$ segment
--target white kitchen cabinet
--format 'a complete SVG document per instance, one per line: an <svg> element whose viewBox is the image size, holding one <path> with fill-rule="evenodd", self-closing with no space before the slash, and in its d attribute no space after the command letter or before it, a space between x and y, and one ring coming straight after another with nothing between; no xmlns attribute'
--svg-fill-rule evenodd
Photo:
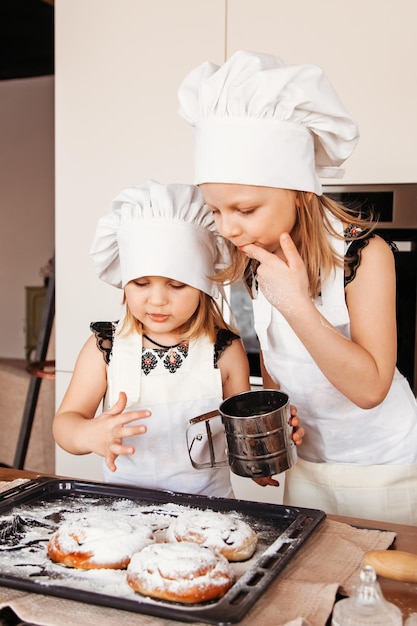
<svg viewBox="0 0 417 626"><path fill-rule="evenodd" d="M290 63L314 63L321 66L331 80L350 114L356 119L362 135L355 152L346 163L345 183L398 183L417 182L417 160L415 156L417 141L417 39L416 35L417 5L413 0L399 0L392 2L377 0L298 0L291 2L279 0L228 0L227 33L227 56L240 49L274 53Z"/></svg>

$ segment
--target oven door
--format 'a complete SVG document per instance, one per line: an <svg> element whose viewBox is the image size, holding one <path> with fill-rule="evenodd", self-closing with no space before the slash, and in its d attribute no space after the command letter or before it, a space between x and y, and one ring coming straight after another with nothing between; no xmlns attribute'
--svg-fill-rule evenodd
<svg viewBox="0 0 417 626"><path fill-rule="evenodd" d="M237 328L242 339L248 357L250 369L250 381L252 386L261 386L262 382L260 364L260 356L259 354L260 348L258 339L254 329L254 322L252 304L250 296L246 288L242 282L234 283L230 288L230 293L228 294L232 315L230 322Z"/></svg>
<svg viewBox="0 0 417 626"><path fill-rule="evenodd" d="M383 228L376 231L380 236L393 242L397 245L398 251L395 255L396 266L397 294L396 308L397 314L397 366L400 371L408 380L415 394L417 393L417 369L416 365L417 343L416 329L417 319L417 229L397 229Z"/></svg>

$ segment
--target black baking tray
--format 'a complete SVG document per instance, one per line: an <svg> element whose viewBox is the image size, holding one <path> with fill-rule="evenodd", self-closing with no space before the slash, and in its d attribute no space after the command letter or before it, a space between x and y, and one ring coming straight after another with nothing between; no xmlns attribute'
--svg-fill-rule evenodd
<svg viewBox="0 0 417 626"><path fill-rule="evenodd" d="M225 626L240 621L308 539L325 517L325 513L319 510L220 498L200 496L70 479L46 478L42 477L23 484L0 494L0 585L33 592L124 610L188 622L197 621ZM233 564L237 579L224 597L214 602L189 605L149 599L134 592L125 581L125 573L119 570L76 570L52 563L47 556L47 541L59 524L69 516L103 506L122 515L147 515L157 525L166 525L184 508L209 509L225 513L232 513L249 524L258 533L258 546L252 558L245 562Z"/></svg>

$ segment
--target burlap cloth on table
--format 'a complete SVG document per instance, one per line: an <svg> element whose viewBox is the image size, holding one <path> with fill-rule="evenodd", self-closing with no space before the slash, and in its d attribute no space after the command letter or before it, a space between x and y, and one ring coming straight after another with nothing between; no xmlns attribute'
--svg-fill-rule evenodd
<svg viewBox="0 0 417 626"><path fill-rule="evenodd" d="M240 626L310 626L324 626L332 610L338 588L348 594L356 581L365 551L379 549L387 549L395 539L395 533L375 530L358 529L345 524L326 519L294 557L285 570L271 585L243 619L239 622ZM78 626L89 623L111 626L121 623L125 626L177 626L178 621L87 604L8 588L0 587L0 608L9 607L24 621L35 623L41 626ZM0 482L0 492L25 481L19 480L10 483Z"/></svg>

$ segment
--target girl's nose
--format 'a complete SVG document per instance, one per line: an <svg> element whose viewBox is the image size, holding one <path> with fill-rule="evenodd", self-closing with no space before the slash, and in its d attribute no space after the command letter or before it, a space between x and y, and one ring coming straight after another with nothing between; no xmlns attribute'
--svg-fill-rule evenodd
<svg viewBox="0 0 417 626"><path fill-rule="evenodd" d="M221 235L227 239L232 239L240 234L240 229L233 216L233 214L223 214L219 220L216 220L216 226L219 231Z"/></svg>
<svg viewBox="0 0 417 626"><path fill-rule="evenodd" d="M148 299L151 304L161 306L167 303L168 298L167 297L167 291L164 286L154 285L150 291Z"/></svg>

